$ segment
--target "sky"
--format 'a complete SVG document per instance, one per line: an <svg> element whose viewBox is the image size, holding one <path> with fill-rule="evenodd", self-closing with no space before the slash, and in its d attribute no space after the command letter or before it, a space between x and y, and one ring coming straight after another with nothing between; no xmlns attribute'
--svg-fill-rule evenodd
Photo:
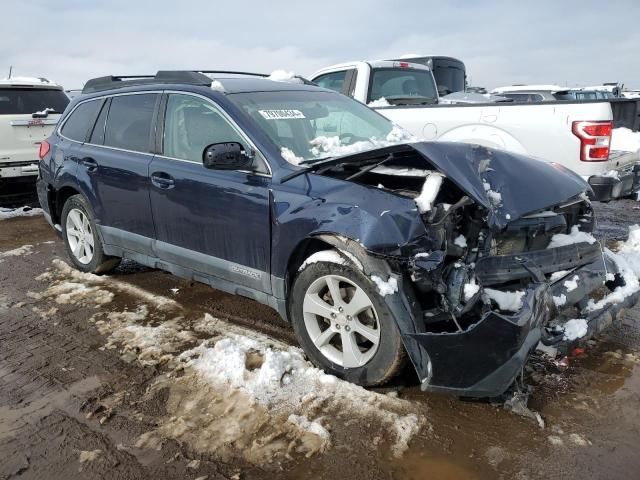
<svg viewBox="0 0 640 480"><path fill-rule="evenodd" d="M391 58L408 53L454 56L465 62L471 85L491 88L518 83L552 83L564 86L581 86L620 81L630 88L640 88L640 3L636 0L582 1L473 1L390 0L348 1L325 0L321 2L278 0L267 1L165 0L145 1L127 0L23 0L2 2L2 41L0 45L0 77L5 77L12 64L14 75L47 77L70 89L80 88L87 79L102 75L152 74L161 69L234 69L269 73L278 68L308 76L321 67L346 61Z"/></svg>

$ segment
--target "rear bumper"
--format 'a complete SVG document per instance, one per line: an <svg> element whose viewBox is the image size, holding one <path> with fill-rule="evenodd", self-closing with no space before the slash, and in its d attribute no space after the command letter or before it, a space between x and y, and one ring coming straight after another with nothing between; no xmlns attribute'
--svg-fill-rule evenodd
<svg viewBox="0 0 640 480"><path fill-rule="evenodd" d="M37 159L32 161L26 161L6 163L0 163L0 179L4 179L20 177L34 177L38 175L38 163Z"/></svg>
<svg viewBox="0 0 640 480"><path fill-rule="evenodd" d="M624 197L640 190L640 163L636 163L623 170L618 171L618 177L600 176L596 175L589 177L588 182L595 194L594 199L600 201L608 201Z"/></svg>

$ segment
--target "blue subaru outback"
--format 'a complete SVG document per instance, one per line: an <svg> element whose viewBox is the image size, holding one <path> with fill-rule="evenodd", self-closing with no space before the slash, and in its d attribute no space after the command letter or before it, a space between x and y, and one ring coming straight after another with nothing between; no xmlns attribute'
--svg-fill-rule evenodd
<svg viewBox="0 0 640 480"><path fill-rule="evenodd" d="M566 169L507 152L467 144L419 142L363 104L298 78L278 82L259 75L228 72L162 71L150 77L102 77L88 81L82 94L68 106L54 134L41 145L38 196L49 222L60 233L71 261L81 272L109 273L125 258L267 304L291 323L302 347L313 362L330 373L365 386L380 385L399 372L408 358L425 389L478 397L499 395L510 387L532 351L541 343L565 350L578 340L565 334L566 308L578 309L589 326L581 341L610 324L620 308L634 304L636 297L594 313L585 309L588 295L605 284L613 289L623 281L614 263L588 233L594 224L587 183ZM565 280L576 279L577 287L568 289Z"/></svg>

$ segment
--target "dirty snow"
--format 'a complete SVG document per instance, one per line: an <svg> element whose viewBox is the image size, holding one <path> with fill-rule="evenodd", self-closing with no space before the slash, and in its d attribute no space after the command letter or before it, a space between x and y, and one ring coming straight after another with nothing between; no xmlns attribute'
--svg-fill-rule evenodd
<svg viewBox="0 0 640 480"><path fill-rule="evenodd" d="M302 84L304 83L302 79L296 76L294 72L282 70L274 70L268 78L269 80L283 82Z"/></svg>
<svg viewBox="0 0 640 480"><path fill-rule="evenodd" d="M454 245L456 245L462 248L466 248L467 247L467 243L466 238L462 235L460 235L454 239Z"/></svg>
<svg viewBox="0 0 640 480"><path fill-rule="evenodd" d="M580 231L578 226L574 225L571 229L570 234L557 234L553 235L547 249L557 248L573 244L580 243L587 243L592 244L597 241L590 233Z"/></svg>
<svg viewBox="0 0 640 480"><path fill-rule="evenodd" d="M335 249L319 251L315 253L310 256L303 262L298 271L304 270L308 265L319 262L326 262L338 264L342 265L346 264L345 258L340 255Z"/></svg>
<svg viewBox="0 0 640 480"><path fill-rule="evenodd" d="M91 462L95 461L102 452L99 448L95 450L89 451L80 451L79 454L79 463L82 463Z"/></svg>
<svg viewBox="0 0 640 480"><path fill-rule="evenodd" d="M464 299L465 301L469 301L475 295L476 295L480 288L480 287L477 283L475 277L469 281L469 282L464 285L463 291L464 295Z"/></svg>
<svg viewBox="0 0 640 480"><path fill-rule="evenodd" d="M392 106L391 105L384 97L371 101L366 105L372 108Z"/></svg>
<svg viewBox="0 0 640 480"><path fill-rule="evenodd" d="M640 228L637 224L629 227L629 234L628 238L625 242L621 242L618 246L617 252L613 252L608 249L604 250L605 254L609 256L616 264L626 285L617 287L613 291L597 302L590 300L585 311L591 312L599 309L609 304L621 303L628 296L640 290L640 283L638 279L640 276Z"/></svg>
<svg viewBox="0 0 640 480"><path fill-rule="evenodd" d="M28 244L8 251L0 252L0 258L4 257L13 256L24 256L32 254L33 246Z"/></svg>
<svg viewBox="0 0 640 480"><path fill-rule="evenodd" d="M426 177L425 181L422 187L421 193L414 199L420 213L425 213L430 211L439 192L444 178L442 174L435 172Z"/></svg>
<svg viewBox="0 0 640 480"><path fill-rule="evenodd" d="M390 276L388 280L384 281L381 277L375 275L371 275L371 280L376 284L379 294L384 297L384 296L396 293L398 291L398 287L397 280L393 277Z"/></svg>
<svg viewBox="0 0 640 480"><path fill-rule="evenodd" d="M500 310L515 312L522 308L525 291L503 291L487 288L485 288L484 291L488 297L496 303Z"/></svg>
<svg viewBox="0 0 640 480"><path fill-rule="evenodd" d="M0 220L3 220L11 218L33 216L42 215L43 213L42 209L38 208L23 207L19 208L10 208L0 207Z"/></svg>
<svg viewBox="0 0 640 480"><path fill-rule="evenodd" d="M298 165L305 160L301 157L297 156L293 151L285 147L281 147L281 156L288 162L294 165Z"/></svg>
<svg viewBox="0 0 640 480"><path fill-rule="evenodd" d="M622 127L613 129L612 134L610 147L612 151L619 151L636 152L640 151L640 132L636 132L624 127Z"/></svg>
<svg viewBox="0 0 640 480"><path fill-rule="evenodd" d="M588 330L588 325L586 319L571 319L566 322L563 327L564 329L564 340L571 341L575 340L582 337L586 335Z"/></svg>

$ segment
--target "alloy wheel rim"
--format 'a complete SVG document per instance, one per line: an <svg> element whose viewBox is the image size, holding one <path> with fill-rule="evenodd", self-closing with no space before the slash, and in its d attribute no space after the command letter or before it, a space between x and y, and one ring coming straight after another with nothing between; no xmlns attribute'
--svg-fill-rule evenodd
<svg viewBox="0 0 640 480"><path fill-rule="evenodd" d="M325 275L315 280L308 288L303 301L303 313L305 326L310 339L319 351L330 361L346 369L361 367L370 361L375 354L380 344L380 325L377 313L371 300L364 290L351 280L338 275Z"/></svg>
<svg viewBox="0 0 640 480"><path fill-rule="evenodd" d="M95 242L91 224L87 216L82 210L74 208L68 212L66 223L66 235L68 244L72 253L77 261L85 265L92 261L94 253Z"/></svg>

